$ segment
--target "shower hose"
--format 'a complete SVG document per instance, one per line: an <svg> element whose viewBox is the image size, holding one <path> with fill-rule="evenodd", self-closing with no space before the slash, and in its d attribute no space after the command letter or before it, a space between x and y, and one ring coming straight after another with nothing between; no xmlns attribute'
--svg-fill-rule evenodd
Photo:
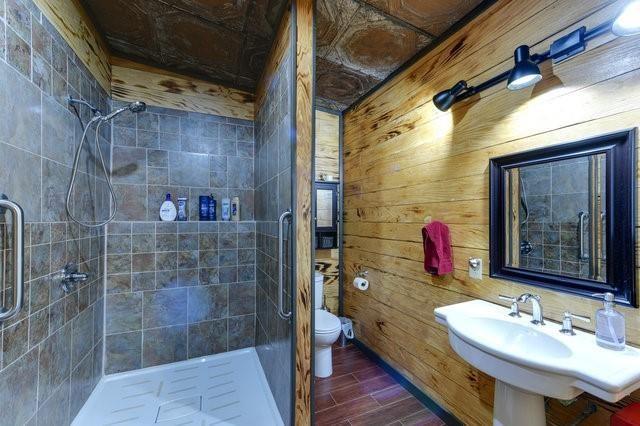
<svg viewBox="0 0 640 426"><path fill-rule="evenodd" d="M117 211L117 199L111 181L109 173L106 167L104 158L99 141L99 133L100 127L107 121L102 115L95 115L85 127L76 108L76 114L83 129L83 133L75 155L71 178L66 198L66 202L65 206L67 214L72 221L82 226L90 228L98 228L109 223L115 218ZM86 223L75 217L72 212L71 203L71 199L73 192L75 181L77 176L79 163L83 146L87 138L88 132L92 124L98 122L95 129L95 142L101 164L108 186L113 204L113 210L110 216L106 220L99 223Z"/></svg>

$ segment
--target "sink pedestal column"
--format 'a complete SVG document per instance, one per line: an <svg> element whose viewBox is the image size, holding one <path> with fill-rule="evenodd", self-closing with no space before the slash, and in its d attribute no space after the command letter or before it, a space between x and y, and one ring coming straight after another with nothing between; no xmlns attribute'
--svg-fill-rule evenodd
<svg viewBox="0 0 640 426"><path fill-rule="evenodd" d="M545 414L544 397L541 395L531 393L496 379L493 414L493 426L516 426L525 424L528 426L545 426L546 422Z"/></svg>

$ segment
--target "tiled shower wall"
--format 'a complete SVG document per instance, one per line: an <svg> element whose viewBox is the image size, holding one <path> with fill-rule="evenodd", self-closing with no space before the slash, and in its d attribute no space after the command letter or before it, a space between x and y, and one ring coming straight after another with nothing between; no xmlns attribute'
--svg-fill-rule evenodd
<svg viewBox="0 0 640 426"><path fill-rule="evenodd" d="M268 87L267 93L256 117L256 156L255 160L257 251L257 263L256 272L257 278L256 301L257 308L256 347L262 366L283 419L287 424L290 420L292 390L291 385L291 321L281 319L277 314L278 264L277 258L278 242L278 219L281 213L291 208L292 193L291 170L292 141L291 134L291 102L289 73L291 65L291 57L287 56L281 63ZM285 261L285 300L290 300L290 256ZM288 244L291 230L286 226L285 253L290 253Z"/></svg>
<svg viewBox="0 0 640 426"><path fill-rule="evenodd" d="M520 238L530 242L533 248L530 254L520 256L525 268L547 272L586 278L590 277L589 261L579 259L579 212L589 212L589 161L585 156L575 159L565 160L533 166L528 166L522 170L521 182L524 186L529 213L528 219L521 227ZM589 241L589 229L588 224L585 228L585 241Z"/></svg>
<svg viewBox="0 0 640 426"><path fill-rule="evenodd" d="M255 331L255 263L254 180L253 165L254 149L253 122L161 108L149 108L146 112L134 115L124 114L114 121L113 176L119 203L118 221L108 226L105 374L109 374L253 346ZM198 196L212 193L218 201L218 219L220 219L220 202L223 197L239 196L242 222L198 222ZM171 193L174 201L179 197L189 197L189 222L158 222L159 209L167 193Z"/></svg>
<svg viewBox="0 0 640 426"><path fill-rule="evenodd" d="M80 139L81 129L75 116L67 109L65 96L82 97L106 111L109 99L69 47L29 0L0 0L0 191L23 207L27 223L25 259L26 292L23 309L18 317L2 324L0 379L0 424L40 424L63 425L70 423L102 375L103 297L103 260L104 234L102 230L89 231L67 220L64 204L75 148ZM108 213L109 200L104 177L97 168L95 144L92 140L84 150L73 200L73 211L84 220L100 220ZM80 271L89 273L89 280L66 295L52 276L68 262L78 263ZM9 275L0 279L4 289L5 304L11 301L13 277ZM101 144L109 162L109 126L105 126ZM0 250L0 261L11 271L11 251ZM10 212L0 216L0 234L6 234L4 223L12 221ZM81 111L86 123L89 112L83 107ZM8 245L12 235L0 236Z"/></svg>

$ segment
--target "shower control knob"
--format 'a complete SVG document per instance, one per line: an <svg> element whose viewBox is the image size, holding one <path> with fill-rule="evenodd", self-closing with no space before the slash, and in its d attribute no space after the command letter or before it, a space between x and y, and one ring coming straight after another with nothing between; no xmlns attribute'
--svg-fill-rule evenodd
<svg viewBox="0 0 640 426"><path fill-rule="evenodd" d="M81 282L85 282L89 277L87 273L82 273L78 272L78 266L73 263L69 263L54 276L54 281L58 281L63 291L68 294L76 289L76 283Z"/></svg>

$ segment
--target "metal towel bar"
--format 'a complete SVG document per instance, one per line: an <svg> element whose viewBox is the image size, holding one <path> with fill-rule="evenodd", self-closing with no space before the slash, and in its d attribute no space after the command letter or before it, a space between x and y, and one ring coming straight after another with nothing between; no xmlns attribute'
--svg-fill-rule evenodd
<svg viewBox="0 0 640 426"><path fill-rule="evenodd" d="M13 253L13 275L14 281L13 292L13 306L10 308L4 307L0 311L0 322L5 321L17 315L22 308L24 299L24 271L23 267L24 257L24 213L21 207L17 204L8 200L0 199L0 208L5 208L13 213L13 237L14 241L12 249Z"/></svg>
<svg viewBox="0 0 640 426"><path fill-rule="evenodd" d="M278 315L283 319L288 319L291 315L291 311L285 313L284 310L284 295L283 295L284 279L283 269L284 265L284 222L287 218L291 218L292 214L291 210L287 210L281 214L278 221Z"/></svg>

